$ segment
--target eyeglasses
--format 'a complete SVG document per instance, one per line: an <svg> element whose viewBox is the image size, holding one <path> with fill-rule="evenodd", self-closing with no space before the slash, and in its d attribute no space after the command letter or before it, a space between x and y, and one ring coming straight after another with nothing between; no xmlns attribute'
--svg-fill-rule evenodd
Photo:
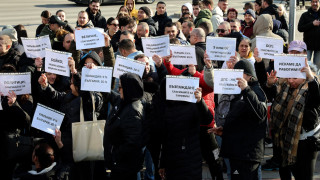
<svg viewBox="0 0 320 180"><path fill-rule="evenodd" d="M222 32L220 33L225 33L226 30L224 29L217 29L216 31L217 33Z"/></svg>
<svg viewBox="0 0 320 180"><path fill-rule="evenodd" d="M120 25L118 24L110 24L117 27Z"/></svg>

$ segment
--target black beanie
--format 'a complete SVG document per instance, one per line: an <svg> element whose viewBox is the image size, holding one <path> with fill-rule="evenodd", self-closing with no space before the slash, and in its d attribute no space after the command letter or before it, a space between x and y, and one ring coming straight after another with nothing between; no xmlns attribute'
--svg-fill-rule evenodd
<svg viewBox="0 0 320 180"><path fill-rule="evenodd" d="M139 10L141 10L145 12L148 17L150 17L151 13L150 9L148 7L144 6L142 8L141 6Z"/></svg>
<svg viewBox="0 0 320 180"><path fill-rule="evenodd" d="M84 58L83 56L80 62L80 66L82 69L83 65L84 67L85 61L87 58L91 58L96 62L98 66L102 66L102 64L100 56L94 51L90 51L90 52L84 55Z"/></svg>
<svg viewBox="0 0 320 180"><path fill-rule="evenodd" d="M241 60L234 65L234 69L243 69L245 74L252 76L255 78L256 78L256 74L253 66L252 63L247 60Z"/></svg>

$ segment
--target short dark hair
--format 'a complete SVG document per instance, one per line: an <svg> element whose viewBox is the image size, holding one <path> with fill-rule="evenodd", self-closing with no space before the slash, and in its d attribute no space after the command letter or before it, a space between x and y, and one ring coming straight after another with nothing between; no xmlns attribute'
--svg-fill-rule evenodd
<svg viewBox="0 0 320 180"><path fill-rule="evenodd" d="M43 10L45 11L42 11L41 16L45 18L50 18L51 17L51 13L47 10Z"/></svg>
<svg viewBox="0 0 320 180"><path fill-rule="evenodd" d="M120 41L118 45L118 48L121 49L128 51L135 49L135 44L129 39L124 39Z"/></svg>
<svg viewBox="0 0 320 180"><path fill-rule="evenodd" d="M125 16L127 17L119 18L119 28L124 27L122 26L127 26L129 24L130 20L133 20L131 19L133 18L129 17Z"/></svg>
<svg viewBox="0 0 320 180"><path fill-rule="evenodd" d="M99 3L100 5L100 1L98 0L91 0L90 3L90 4L95 3Z"/></svg>
<svg viewBox="0 0 320 180"><path fill-rule="evenodd" d="M273 0L264 0L268 5L272 5L273 4Z"/></svg>
<svg viewBox="0 0 320 180"><path fill-rule="evenodd" d="M121 32L120 36L123 35L130 35L134 36L135 35L128 31L124 31L122 32Z"/></svg>
<svg viewBox="0 0 320 180"><path fill-rule="evenodd" d="M166 6L165 2L161 1L159 1L156 6L159 6L157 5L162 4Z"/></svg>
<svg viewBox="0 0 320 180"><path fill-rule="evenodd" d="M255 4L256 2L260 7L262 4L261 0L255 0Z"/></svg>
<svg viewBox="0 0 320 180"><path fill-rule="evenodd" d="M178 38L173 38L171 39L170 40L170 44L176 44L180 45L181 43Z"/></svg>
<svg viewBox="0 0 320 180"><path fill-rule="evenodd" d="M134 58L134 60L139 60L137 59L146 57L149 58L144 54L139 54L138 56L137 54Z"/></svg>
<svg viewBox="0 0 320 180"><path fill-rule="evenodd" d="M210 22L205 21L203 22L201 22L198 27L203 29L205 31L206 35L210 33L210 31L209 33L210 27L208 26L212 25L208 23Z"/></svg>
<svg viewBox="0 0 320 180"><path fill-rule="evenodd" d="M57 16L59 14L57 13L64 12L65 14L65 11L60 9L60 11L59 9L56 13Z"/></svg>
<svg viewBox="0 0 320 180"><path fill-rule="evenodd" d="M227 10L227 14L229 14L229 12L235 12L236 14L236 18L238 15L238 11L234 8L230 8Z"/></svg>
<svg viewBox="0 0 320 180"><path fill-rule="evenodd" d="M188 27L190 28L194 28L195 27L194 23L188 20L186 21L185 21L182 23L187 22Z"/></svg>
<svg viewBox="0 0 320 180"><path fill-rule="evenodd" d="M167 27L171 27L176 26L177 27L175 23L171 22L169 22L165 25L165 29Z"/></svg>
<svg viewBox="0 0 320 180"><path fill-rule="evenodd" d="M241 21L238 19L234 19L229 21L231 22L229 23L233 22L238 23L239 26L241 26Z"/></svg>
<svg viewBox="0 0 320 180"><path fill-rule="evenodd" d="M205 6L209 6L210 4L212 8L214 4L213 1L214 0L202 0L201 3Z"/></svg>
<svg viewBox="0 0 320 180"><path fill-rule="evenodd" d="M252 9L253 11L254 7L254 4L251 2L247 2L246 4L245 2L244 9ZM260 2L261 4L261 1Z"/></svg>
<svg viewBox="0 0 320 180"><path fill-rule="evenodd" d="M111 25L112 21L117 20L113 17L109 17L111 18L108 18L107 23L109 25Z"/></svg>
<svg viewBox="0 0 320 180"><path fill-rule="evenodd" d="M28 37L26 27L21 24L17 25L13 27L15 28L17 32L18 40L19 44L23 44L22 43L21 37Z"/></svg>
<svg viewBox="0 0 320 180"><path fill-rule="evenodd" d="M51 166L54 161L54 159L53 148L48 145L49 144L43 143L38 145L37 145L34 150L35 154L34 154L38 159L40 166L41 169L44 169L50 166ZM50 151L51 149L52 153Z"/></svg>

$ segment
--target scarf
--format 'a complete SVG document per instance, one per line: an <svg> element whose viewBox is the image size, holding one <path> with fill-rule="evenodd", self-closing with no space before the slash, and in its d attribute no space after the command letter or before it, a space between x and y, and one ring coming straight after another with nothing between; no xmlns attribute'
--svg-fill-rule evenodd
<svg viewBox="0 0 320 180"><path fill-rule="evenodd" d="M275 138L274 142L276 146L281 148L282 154L282 166L293 165L296 161L297 152L301 129L303 119L303 115L305 104L305 100L308 90L308 83L306 82L302 84L296 89L290 89L289 83L288 85L286 81L277 86L277 95L272 105L271 124L275 133Z"/></svg>

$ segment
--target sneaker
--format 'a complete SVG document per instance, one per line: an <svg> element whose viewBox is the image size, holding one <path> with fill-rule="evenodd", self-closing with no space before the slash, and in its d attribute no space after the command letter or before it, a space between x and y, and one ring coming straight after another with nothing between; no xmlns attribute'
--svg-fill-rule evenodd
<svg viewBox="0 0 320 180"><path fill-rule="evenodd" d="M279 170L279 164L274 162L275 161L267 161L267 163L263 165L262 166L262 170L268 171Z"/></svg>

